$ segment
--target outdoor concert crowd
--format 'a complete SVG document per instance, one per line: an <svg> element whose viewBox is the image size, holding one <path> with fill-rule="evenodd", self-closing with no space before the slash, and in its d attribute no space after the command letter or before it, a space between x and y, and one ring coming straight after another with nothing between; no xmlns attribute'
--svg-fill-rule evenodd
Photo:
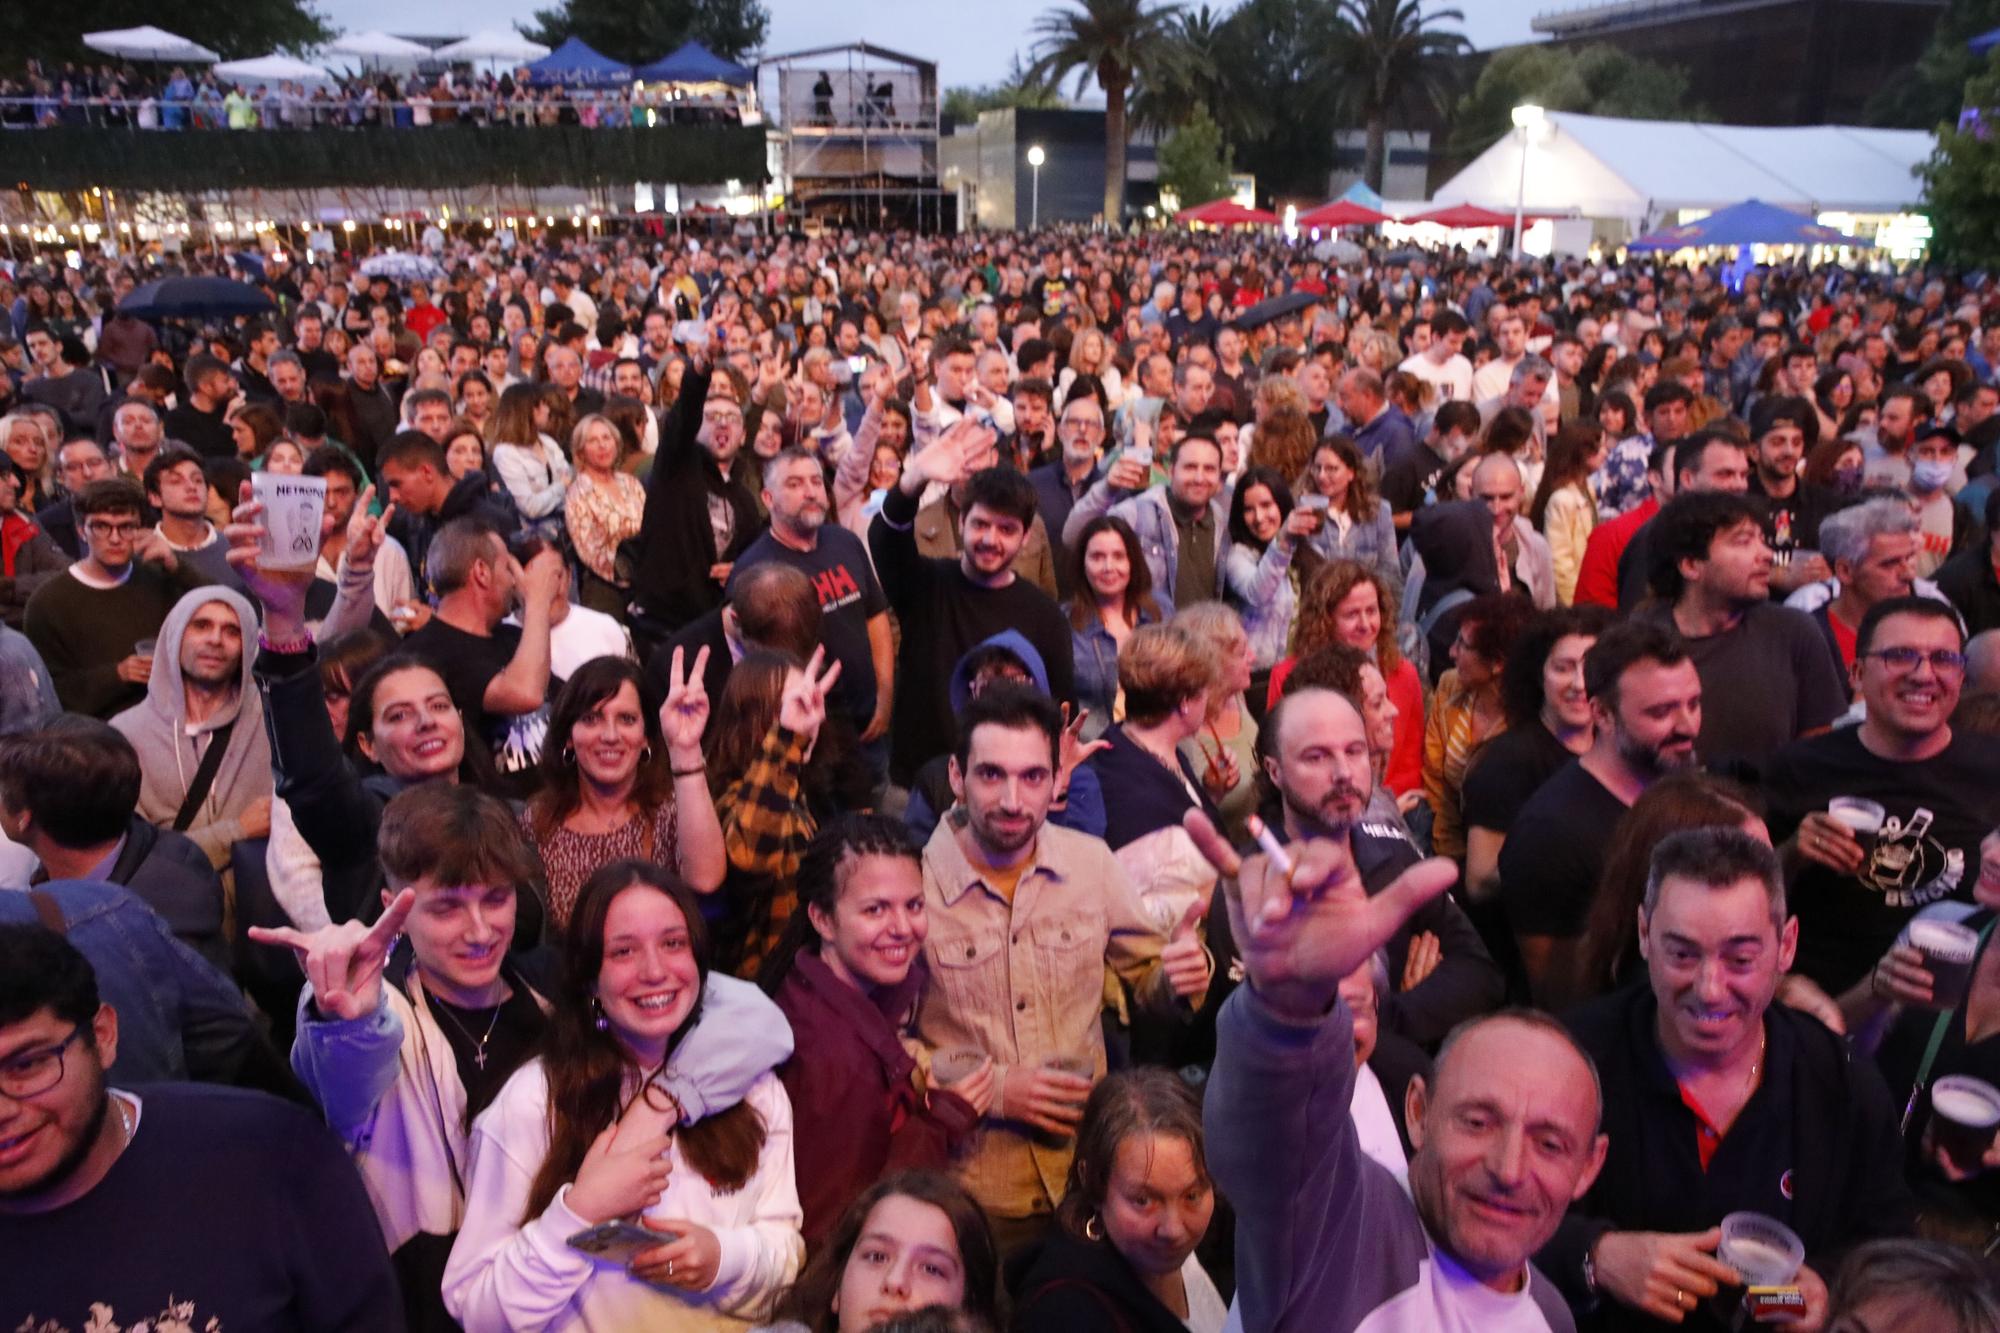
<svg viewBox="0 0 2000 1333"><path fill-rule="evenodd" d="M526 70L395 74L377 69L331 76L326 81L232 80L201 68L118 65L44 67L32 60L19 78L0 78L0 130L65 126L174 130L427 128L448 125L579 125L586 128L646 127L666 122L739 122L741 94L716 90L689 97L634 86L572 87L531 81Z"/></svg>
<svg viewBox="0 0 2000 1333"><path fill-rule="evenodd" d="M1986 282L1916 269L1587 262L1375 249L1328 263L1309 244L1186 232L522 237L440 227L432 266L366 276L363 253L238 261L223 248L0 275L0 1329L1050 1331L1824 1329L2000 1333L2000 707L2000 293ZM148 323L120 306L167 261L211 296L264 298L264 313Z"/></svg>

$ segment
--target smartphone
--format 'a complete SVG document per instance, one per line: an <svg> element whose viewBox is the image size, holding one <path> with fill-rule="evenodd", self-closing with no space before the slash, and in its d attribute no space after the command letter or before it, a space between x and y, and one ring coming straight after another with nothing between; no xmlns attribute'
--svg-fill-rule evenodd
<svg viewBox="0 0 2000 1333"><path fill-rule="evenodd" d="M654 1231L634 1223L620 1220L597 1224L566 1238L570 1247L598 1259L622 1266L629 1266L637 1255L679 1239L678 1233L664 1231Z"/></svg>
<svg viewBox="0 0 2000 1333"><path fill-rule="evenodd" d="M1310 493L1298 499L1298 507L1303 510L1324 512L1330 509L1330 497L1322 494Z"/></svg>
<svg viewBox="0 0 2000 1333"><path fill-rule="evenodd" d="M699 320L682 320L673 325L672 335L675 340L690 347L704 347L710 339L707 324Z"/></svg>

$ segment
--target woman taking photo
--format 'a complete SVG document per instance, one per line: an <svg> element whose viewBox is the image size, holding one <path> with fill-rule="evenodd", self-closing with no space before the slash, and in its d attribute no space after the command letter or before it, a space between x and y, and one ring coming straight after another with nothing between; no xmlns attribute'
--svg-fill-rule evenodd
<svg viewBox="0 0 2000 1333"><path fill-rule="evenodd" d="M1558 603L1571 605L1589 535L1597 522L1598 502L1591 490L1591 478L1606 461L1607 439L1602 427L1586 422L1574 422L1560 430L1551 443L1546 466L1528 514L1529 522L1543 533L1550 547Z"/></svg>
<svg viewBox="0 0 2000 1333"><path fill-rule="evenodd" d="M701 741L710 710L703 684L706 648L689 665L677 647L672 656L668 695L657 719L648 717L640 701L640 671L636 663L621 657L599 657L584 664L566 681L555 702L541 759L542 787L521 815L523 831L540 853L546 877L551 918L558 929L566 926L582 884L602 866L614 860L639 859L670 867L695 891L707 895L721 886L725 869L722 833L709 792Z"/></svg>
<svg viewBox="0 0 2000 1333"><path fill-rule="evenodd" d="M1056 1226L1022 1281L1013 1326L1017 1333L1104 1333L1106 1329L1143 1333L1219 1333L1227 1318L1227 1306L1193 1255L1212 1219L1216 1198L1206 1165L1200 1104L1176 1075L1154 1068L1111 1074L1094 1089L1087 1104Z"/></svg>
<svg viewBox="0 0 2000 1333"><path fill-rule="evenodd" d="M774 1071L759 1074L743 1099L689 1125L665 1081L678 1066L680 1046L700 1016L709 967L705 934L693 892L657 865L624 860L604 867L583 887L562 953L543 1054L516 1072L473 1126L465 1218L444 1273L444 1303L469 1333L504 1333L521 1328L702 1330L740 1328L755 1320L797 1271L803 1256L789 1103ZM634 1217L661 1242L624 1258L599 1258L568 1245L577 1232Z"/></svg>
<svg viewBox="0 0 2000 1333"><path fill-rule="evenodd" d="M1321 496L1326 506L1321 515L1324 521L1313 536L1313 546L1324 560L1353 560L1370 568L1388 587L1401 587L1403 576L1389 502L1378 498L1356 446L1342 435L1320 440L1313 450L1306 479L1306 497Z"/></svg>
<svg viewBox="0 0 2000 1333"><path fill-rule="evenodd" d="M1301 585L1321 563L1311 539L1325 520L1325 514L1295 507L1288 484L1274 468L1254 465L1243 474L1230 498L1228 529L1231 542L1223 567L1224 588L1231 605L1237 609L1250 642L1254 670L1265 676L1284 654L1293 632Z"/></svg>
<svg viewBox="0 0 2000 1333"><path fill-rule="evenodd" d="M563 527L562 510L572 476L571 465L556 440L548 433L554 421L553 389L543 383L517 383L502 391L487 432L494 469L523 519L538 535L559 540Z"/></svg>
<svg viewBox="0 0 2000 1333"><path fill-rule="evenodd" d="M816 835L796 874L799 906L759 978L790 1022L795 1053L779 1070L793 1109L795 1132L804 1142L842 1145L838 1153L807 1153L798 1163L797 1182L808 1246L819 1247L853 1201L893 1170L949 1167L953 1150L975 1127L994 1097L994 1069L990 1058L932 1070L928 1095L919 1086L917 1062L899 1038L908 1028L927 975L921 956L928 929L919 849L899 820L878 814L847 814Z"/></svg>
<svg viewBox="0 0 2000 1333"><path fill-rule="evenodd" d="M1247 819L1255 810L1259 793L1257 753L1258 725L1247 706L1247 694L1253 689L1254 659L1248 635L1239 614L1221 602L1204 601L1178 612L1170 623L1190 635L1216 657L1217 670L1199 733L1181 743L1180 751L1199 776L1204 789L1221 814L1232 837L1248 837Z"/></svg>
<svg viewBox="0 0 2000 1333"><path fill-rule="evenodd" d="M962 1312L995 1331L1005 1323L1000 1258L986 1215L967 1190L949 1175L928 1171L905 1171L878 1182L853 1201L781 1301L776 1312L780 1321L759 1333L869 1333L902 1314L942 1308Z"/></svg>
<svg viewBox="0 0 2000 1333"><path fill-rule="evenodd" d="M1075 692L1079 707L1087 712L1081 737L1093 741L1123 715L1118 702L1118 660L1121 649L1139 626L1159 622L1162 610L1152 594L1150 570L1143 557L1136 534L1122 518L1104 515L1090 521L1070 548L1069 585L1073 591L1067 605L1072 629Z"/></svg>
<svg viewBox="0 0 2000 1333"><path fill-rule="evenodd" d="M617 426L603 414L590 414L578 422L572 441L577 471L563 508L567 530L585 572L578 598L586 606L623 619L629 599L629 578L621 580L618 556L619 546L639 533L646 501L644 485L620 467L624 452L623 438Z"/></svg>

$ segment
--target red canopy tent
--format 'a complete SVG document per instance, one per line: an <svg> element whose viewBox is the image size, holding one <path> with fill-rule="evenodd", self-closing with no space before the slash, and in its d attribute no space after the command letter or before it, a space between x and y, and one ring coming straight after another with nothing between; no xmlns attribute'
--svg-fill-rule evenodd
<svg viewBox="0 0 2000 1333"><path fill-rule="evenodd" d="M1401 219L1404 224L1427 222L1451 228L1464 229L1513 226L1515 216L1510 212L1498 212L1467 203L1440 208ZM1535 220L1548 215L1544 213L1529 212L1523 215L1524 221Z"/></svg>
<svg viewBox="0 0 2000 1333"><path fill-rule="evenodd" d="M1296 216L1296 225L1301 228L1330 228L1346 226L1371 226L1396 220L1391 216L1347 199L1338 199Z"/></svg>
<svg viewBox="0 0 2000 1333"><path fill-rule="evenodd" d="M1225 197L1180 211L1176 216L1175 221L1182 224L1198 223L1208 226L1221 227L1237 225L1276 225L1279 219L1272 213L1242 205Z"/></svg>

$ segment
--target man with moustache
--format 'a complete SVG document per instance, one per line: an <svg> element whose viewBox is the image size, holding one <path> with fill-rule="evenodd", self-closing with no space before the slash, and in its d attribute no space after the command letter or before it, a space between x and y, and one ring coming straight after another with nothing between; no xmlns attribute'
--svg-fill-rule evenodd
<svg viewBox="0 0 2000 1333"><path fill-rule="evenodd" d="M1579 998L1574 955L1619 818L1656 779L1694 765L1704 706L1703 682L1685 647L1669 627L1648 622L1625 622L1607 629L1585 655L1584 670L1594 729L1592 747L1557 771L1522 807L1500 852L1501 897L1536 1004L1550 1009Z"/></svg>
<svg viewBox="0 0 2000 1333"><path fill-rule="evenodd" d="M1806 1260L1794 1280L1805 1302L1801 1318L1783 1327L1812 1331L1825 1327L1829 1301L1823 1271L1838 1253L1861 1241L1910 1231L1915 1205L1902 1175L1902 1146L1891 1094L1871 1061L1849 1059L1843 1038L1800 1011L1772 1001L1800 940L1800 922L1788 914L1779 858L1765 842L1740 828L1715 826L1673 832L1653 853L1640 915L1640 945L1649 985L1623 988L1566 1016L1566 1025L1601 1072L1609 1147L1602 1172L1536 1257L1593 1329L1732 1328L1742 1277L1717 1253L1723 1217L1737 1211L1755 1212L1791 1227L1805 1244Z"/></svg>

